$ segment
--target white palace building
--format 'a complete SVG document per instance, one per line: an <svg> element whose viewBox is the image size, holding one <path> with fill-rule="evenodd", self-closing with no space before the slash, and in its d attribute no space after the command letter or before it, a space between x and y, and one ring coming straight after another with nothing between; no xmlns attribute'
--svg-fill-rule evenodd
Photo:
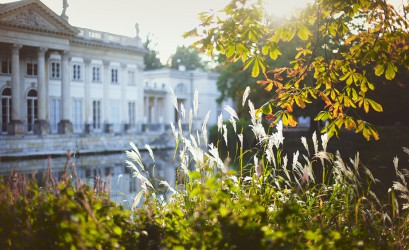
<svg viewBox="0 0 409 250"><path fill-rule="evenodd" d="M39 0L23 0L0 5L0 85L1 105L0 110L1 134L13 136L20 135L77 134L140 134L146 132L164 132L171 122L175 122L178 116L171 102L170 87L174 90L179 102L184 104L186 110L191 109L194 90L199 90L199 119L203 119L207 111L211 109L209 124L215 124L221 110L215 101L219 95L216 84L218 75L210 72L163 69L144 72L144 64L143 57L146 52L140 39L138 25L135 25L135 37L129 37L83 28L75 27L69 24L66 14L67 4L65 0L62 14L58 15Z"/></svg>

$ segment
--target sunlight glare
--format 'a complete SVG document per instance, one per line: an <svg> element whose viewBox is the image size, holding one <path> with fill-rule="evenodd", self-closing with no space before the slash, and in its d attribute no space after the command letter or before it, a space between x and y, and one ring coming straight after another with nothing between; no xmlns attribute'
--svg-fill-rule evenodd
<svg viewBox="0 0 409 250"><path fill-rule="evenodd" d="M298 10L296 9L304 8L308 2L311 2L308 0L264 0L266 12L271 15L278 18L288 18L292 16Z"/></svg>

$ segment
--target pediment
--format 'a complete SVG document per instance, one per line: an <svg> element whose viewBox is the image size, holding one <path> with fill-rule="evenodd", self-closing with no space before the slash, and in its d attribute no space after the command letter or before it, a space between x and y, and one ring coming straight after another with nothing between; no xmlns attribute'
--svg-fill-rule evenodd
<svg viewBox="0 0 409 250"><path fill-rule="evenodd" d="M46 32L58 33L68 35L74 35L78 33L78 31L74 26L69 25L67 21L55 13L40 1L27 0L25 1L16 2L13 4L7 5L3 5L0 9L0 24L9 26Z"/></svg>

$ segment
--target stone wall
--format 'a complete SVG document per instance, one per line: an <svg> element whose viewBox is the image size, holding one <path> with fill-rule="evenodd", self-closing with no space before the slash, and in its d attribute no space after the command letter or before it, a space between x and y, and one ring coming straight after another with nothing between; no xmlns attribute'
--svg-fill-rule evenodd
<svg viewBox="0 0 409 250"><path fill-rule="evenodd" d="M149 144L153 148L164 148L169 147L169 142L161 139L164 135L154 134L122 135L98 134L94 134L92 135L35 135L13 136L0 136L0 161L9 158L20 158L36 156L45 156L66 155L67 151L69 150L74 153L84 154L106 152L117 152L129 150L131 149L130 142L132 142L139 148L143 149L145 144Z"/></svg>

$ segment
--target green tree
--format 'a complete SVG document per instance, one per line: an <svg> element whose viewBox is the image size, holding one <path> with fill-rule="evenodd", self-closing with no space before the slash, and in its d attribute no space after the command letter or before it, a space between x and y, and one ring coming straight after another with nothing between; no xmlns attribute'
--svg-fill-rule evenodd
<svg viewBox="0 0 409 250"><path fill-rule="evenodd" d="M145 69L146 70L151 70L156 69L163 68L163 66L158 56L158 52L155 49L155 44L153 44L153 39L151 35L148 35L144 43L144 46L147 51L147 52L144 57Z"/></svg>
<svg viewBox="0 0 409 250"><path fill-rule="evenodd" d="M286 126L296 126L297 122L292 113L296 107L303 109L307 106L320 100L325 104L315 117L315 121L326 121L327 125L323 129L329 136L338 135L340 130L344 128L360 133L367 139L379 137L375 127L360 116L360 110L382 112L384 108L370 96L380 82L373 81L371 75L390 81L400 74L405 74L409 65L409 38L407 30L409 24L406 15L409 6L405 6L402 14L384 0L364 0L356 1L334 0L316 0L299 13L296 18L274 25L263 7L262 1L232 0L217 16L214 12L201 14L200 33L197 28L185 34L189 36L202 36L195 44L201 50L211 54L215 52L221 53L232 61L241 61L246 69L250 69L253 77L263 76L263 80L256 81L272 94L267 102L258 109L257 114L274 115L274 123L282 120ZM269 64L269 59L277 60L293 39L299 39L301 45L292 49L296 52L289 66L278 67Z"/></svg>
<svg viewBox="0 0 409 250"><path fill-rule="evenodd" d="M171 57L171 68L178 69L180 65L181 66L185 66L187 70L201 69L205 69L207 64L202 58L199 51L196 48L192 47L178 46L175 53Z"/></svg>

